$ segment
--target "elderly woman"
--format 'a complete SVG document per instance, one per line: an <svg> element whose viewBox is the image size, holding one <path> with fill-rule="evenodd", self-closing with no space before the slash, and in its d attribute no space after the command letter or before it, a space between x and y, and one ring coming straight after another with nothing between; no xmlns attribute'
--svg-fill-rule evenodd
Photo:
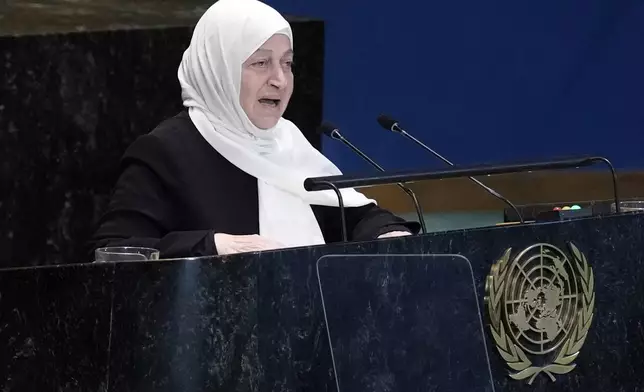
<svg viewBox="0 0 644 392"><path fill-rule="evenodd" d="M341 233L337 197L332 191L307 192L303 187L304 178L341 174L337 167L311 146L296 125L282 117L293 91L293 37L289 24L277 11L256 0L220 0L208 9L197 24L178 71L185 111L165 121L150 133L139 138L130 146L123 157L122 170L106 212L100 221L92 242L93 249L106 246L141 246L159 249L163 258L225 254L321 244L341 241ZM349 239L355 241L418 233L418 223L405 221L378 207L375 202L352 189L344 189L343 193Z"/></svg>

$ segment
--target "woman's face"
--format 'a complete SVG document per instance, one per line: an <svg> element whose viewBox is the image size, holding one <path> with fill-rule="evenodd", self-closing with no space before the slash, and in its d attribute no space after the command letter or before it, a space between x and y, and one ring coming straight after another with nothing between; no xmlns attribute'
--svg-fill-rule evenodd
<svg viewBox="0 0 644 392"><path fill-rule="evenodd" d="M292 71L293 53L290 40L285 34L275 34L269 39L243 63L242 67L240 101L241 105L251 122L260 129L266 129L274 127L285 111L293 91L294 78Z"/></svg>

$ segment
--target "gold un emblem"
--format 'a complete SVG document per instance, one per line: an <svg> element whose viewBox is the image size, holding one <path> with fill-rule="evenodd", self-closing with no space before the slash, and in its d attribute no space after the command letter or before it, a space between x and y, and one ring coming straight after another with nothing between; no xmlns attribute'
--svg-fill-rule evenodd
<svg viewBox="0 0 644 392"><path fill-rule="evenodd" d="M510 377L517 380L528 379L528 385L542 372L555 381L555 374L564 374L573 370L576 366L573 362L577 357L583 345L592 321L595 298L593 272L585 257L574 244L569 243L570 255L550 244L540 243L528 247L510 260L511 248L507 249L502 256L492 267L487 279L485 301L492 337L500 354L511 370Z"/></svg>

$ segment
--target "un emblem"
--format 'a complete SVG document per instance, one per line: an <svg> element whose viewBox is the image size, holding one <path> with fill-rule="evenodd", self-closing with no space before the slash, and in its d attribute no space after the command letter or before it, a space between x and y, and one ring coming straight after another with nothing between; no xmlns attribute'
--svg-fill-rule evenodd
<svg viewBox="0 0 644 392"><path fill-rule="evenodd" d="M510 261L511 248L507 249L499 260L493 265L487 278L485 301L492 337L501 356L512 371L509 376L517 380L529 379L528 384L532 383L539 373L545 373L555 382L555 374L565 374L576 368L574 363L583 345L592 321L595 298L593 272L585 257L574 244L569 243L569 254L550 244L540 243L531 246L520 252Z"/></svg>

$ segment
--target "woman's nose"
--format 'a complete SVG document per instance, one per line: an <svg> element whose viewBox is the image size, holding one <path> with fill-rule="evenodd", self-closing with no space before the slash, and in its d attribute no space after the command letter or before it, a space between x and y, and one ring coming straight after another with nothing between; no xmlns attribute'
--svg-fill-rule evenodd
<svg viewBox="0 0 644 392"><path fill-rule="evenodd" d="M269 82L271 85L279 89L283 89L287 84L287 79L285 73L281 67L275 67L275 68L271 75Z"/></svg>

